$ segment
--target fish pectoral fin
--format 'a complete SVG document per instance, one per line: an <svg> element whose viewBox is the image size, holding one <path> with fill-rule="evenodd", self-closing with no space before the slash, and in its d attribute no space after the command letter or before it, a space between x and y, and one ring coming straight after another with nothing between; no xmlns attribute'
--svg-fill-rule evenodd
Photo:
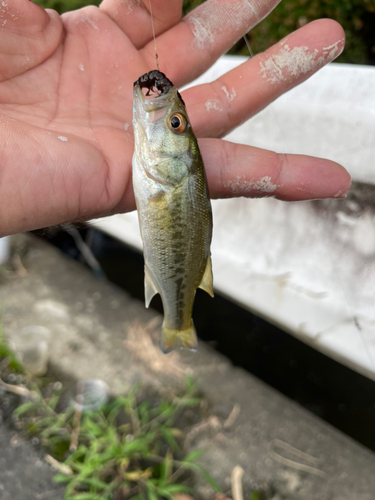
<svg viewBox="0 0 375 500"><path fill-rule="evenodd" d="M185 162L177 157L173 157L172 160L170 158L158 161L156 165L149 166L144 167L144 171L148 178L157 183L165 187L174 187L180 185L187 177L189 173L188 167ZM171 161L174 167L171 170Z"/></svg>
<svg viewBox="0 0 375 500"><path fill-rule="evenodd" d="M145 305L147 309L152 299L158 292L158 291L154 283L147 265L145 265Z"/></svg>
<svg viewBox="0 0 375 500"><path fill-rule="evenodd" d="M201 282L199 286L199 288L203 289L205 291L212 297L214 297L213 286L213 276L212 269L211 254L208 258L205 271Z"/></svg>

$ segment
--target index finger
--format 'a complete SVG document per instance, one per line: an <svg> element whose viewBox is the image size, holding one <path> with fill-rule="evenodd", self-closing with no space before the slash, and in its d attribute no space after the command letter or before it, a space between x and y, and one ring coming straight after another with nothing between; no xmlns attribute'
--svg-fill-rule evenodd
<svg viewBox="0 0 375 500"><path fill-rule="evenodd" d="M157 47L161 71L167 74L176 86L180 86L196 78L210 66L237 41L255 25L260 22L281 0L208 0L187 15L181 22L157 38ZM144 57L152 63L154 58L154 45L151 41L141 51Z"/></svg>

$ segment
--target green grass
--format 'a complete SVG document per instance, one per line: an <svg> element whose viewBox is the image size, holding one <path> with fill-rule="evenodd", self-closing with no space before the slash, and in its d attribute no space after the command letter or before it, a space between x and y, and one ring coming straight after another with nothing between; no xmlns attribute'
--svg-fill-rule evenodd
<svg viewBox="0 0 375 500"><path fill-rule="evenodd" d="M335 61L358 64L375 64L375 0L283 0L270 15L257 26L252 29L248 36L252 50L254 54L262 52L284 37L308 22L322 18L330 18L336 20L343 26L346 36L346 47L344 53ZM52 8L61 13L81 8L87 5L99 5L101 0L32 0L45 8ZM244 42L240 40L229 53L249 56L248 50ZM184 0L183 9L185 14L201 4L204 0Z"/></svg>
<svg viewBox="0 0 375 500"><path fill-rule="evenodd" d="M60 13L63 13L68 11L75 10L90 5L94 5L98 6L102 0L32 0L37 4L41 5L42 7L47 8L53 9Z"/></svg>
<svg viewBox="0 0 375 500"><path fill-rule="evenodd" d="M323 18L330 18L339 22L344 29L346 37L346 48L336 61L357 64L375 64L375 0L283 0L266 18L249 32L248 37L253 54L257 54L266 50L281 39L308 22ZM244 41L240 40L229 53L233 54L249 56L249 52ZM203 0L184 0L184 11L187 12L203 2Z"/></svg>
<svg viewBox="0 0 375 500"><path fill-rule="evenodd" d="M164 399L158 394L134 386L126 395L114 397L98 411L82 412L81 408L67 402L61 382L54 383L47 377L32 379L28 377L23 391L28 394L27 401L17 407L13 413L18 429L29 437L38 438L45 452L58 462L60 471L55 477L56 482L65 483L65 500L121 500L125 499L142 500L173 500L176 493L190 491L192 474L200 474L214 490L220 491L218 484L197 462L203 451L197 450L189 452L184 450L185 429L191 425L191 414L199 421L199 410L195 409L201 404L201 398L197 396L194 382L190 377L186 377L186 389L182 395L174 394ZM0 328L0 362L3 367L2 377L15 373L24 373L22 365L10 347Z"/></svg>
<svg viewBox="0 0 375 500"><path fill-rule="evenodd" d="M201 474L213 489L220 491L219 487L212 477L198 465L197 460L202 452L197 450L187 454L182 451L184 432L176 423L187 409L199 405L200 399L195 396L193 384L189 380L185 394L180 397L175 396L170 400L161 399L152 401L140 397L137 390L133 389L125 396L119 396L98 411L81 414L70 405L61 413L55 411L61 396L61 388L53 390L48 398L40 396L19 406L14 412L29 435L38 437L47 453L64 464L64 471L57 474L55 480L66 484L65 500L91 500L99 498L103 500L119 500L124 499L145 500L172 499L175 493L189 491L189 473ZM71 448L74 435L78 435L73 452Z"/></svg>
<svg viewBox="0 0 375 500"><path fill-rule="evenodd" d="M24 373L23 367L21 363L12 349L10 348L6 338L4 336L1 324L0 325L0 361L2 359L7 360L7 366L12 372L19 373Z"/></svg>
<svg viewBox="0 0 375 500"><path fill-rule="evenodd" d="M286 36L306 23L322 18L330 18L339 22L344 29L346 37L346 46L343 53L335 62L358 63L365 64L374 63L371 41L367 31L375 28L375 3L371 0L283 0L271 14L250 32L249 39L252 48L255 53L262 52L282 38ZM246 50L242 47L242 53ZM371 13L374 18L371 20Z"/></svg>

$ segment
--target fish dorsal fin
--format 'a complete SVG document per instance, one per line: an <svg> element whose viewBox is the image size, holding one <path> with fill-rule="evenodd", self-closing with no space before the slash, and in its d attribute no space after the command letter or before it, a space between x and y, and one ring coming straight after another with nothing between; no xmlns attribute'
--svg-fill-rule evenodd
<svg viewBox="0 0 375 500"><path fill-rule="evenodd" d="M203 289L205 291L212 297L214 296L213 287L213 278L212 267L211 256L209 256L207 262L205 271L201 282L199 286L199 288Z"/></svg>
<svg viewBox="0 0 375 500"><path fill-rule="evenodd" d="M147 309L152 299L158 292L158 291L154 283L147 265L145 265L145 304Z"/></svg>

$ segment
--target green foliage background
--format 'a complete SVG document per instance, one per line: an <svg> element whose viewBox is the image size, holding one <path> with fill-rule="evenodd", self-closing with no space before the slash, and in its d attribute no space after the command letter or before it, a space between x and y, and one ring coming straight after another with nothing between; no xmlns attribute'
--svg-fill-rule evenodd
<svg viewBox="0 0 375 500"><path fill-rule="evenodd" d="M53 9L60 13L63 13L69 11L78 9L84 7L88 5L99 5L101 2L101 0L34 0L32 2L40 5L45 8Z"/></svg>
<svg viewBox="0 0 375 500"><path fill-rule="evenodd" d="M375 0L283 0L272 13L249 33L248 37L253 53L256 54L265 50L282 38L308 22L321 18L329 18L334 19L342 25L345 31L347 41L345 51L336 61L357 64L375 64ZM33 0L46 8L52 8L61 13L80 8L86 5L99 5L100 0ZM239 41L229 53L236 54L248 55L248 50L243 40ZM184 14L201 4L205 0L184 0Z"/></svg>

